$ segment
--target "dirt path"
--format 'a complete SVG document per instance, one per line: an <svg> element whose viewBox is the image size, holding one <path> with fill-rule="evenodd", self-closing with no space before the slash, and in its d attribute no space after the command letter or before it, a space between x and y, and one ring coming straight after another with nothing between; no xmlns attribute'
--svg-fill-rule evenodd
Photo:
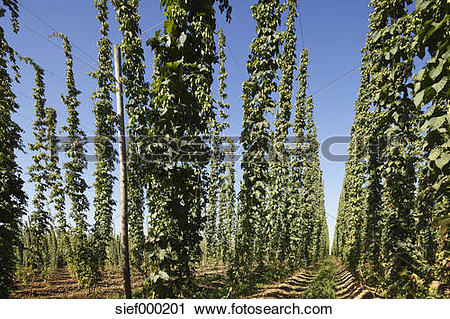
<svg viewBox="0 0 450 319"><path fill-rule="evenodd" d="M12 298L22 299L31 298L35 299L40 298L61 299L83 298L116 298L123 292L121 272L113 272L103 275L101 281L95 288L89 289L82 289L75 279L73 279L67 269L58 269L51 274L49 279L46 283L41 279L29 278L27 282L18 282L16 290L12 294ZM132 289L137 290L143 282L142 276L132 276Z"/></svg>
<svg viewBox="0 0 450 319"><path fill-rule="evenodd" d="M311 283L316 278L320 265L320 261L319 263L311 267L296 274L290 278L280 283L268 285L262 288L255 294L248 298L261 299L292 299L303 298L303 293L307 290ZM336 279L335 281L336 291L335 295L337 299L370 299L377 298L375 294L369 289L365 287L348 271L345 268L339 261L333 258L332 260L336 267Z"/></svg>
<svg viewBox="0 0 450 319"><path fill-rule="evenodd" d="M365 287L348 271L335 259L335 263L338 270L337 271L338 278L336 281L336 299L373 299L377 297L372 291Z"/></svg>
<svg viewBox="0 0 450 319"><path fill-rule="evenodd" d="M299 272L290 278L280 283L273 285L268 285L262 288L255 294L249 297L253 299L292 299L301 298L302 293L307 289L312 280L316 277L317 273L317 269L312 267Z"/></svg>

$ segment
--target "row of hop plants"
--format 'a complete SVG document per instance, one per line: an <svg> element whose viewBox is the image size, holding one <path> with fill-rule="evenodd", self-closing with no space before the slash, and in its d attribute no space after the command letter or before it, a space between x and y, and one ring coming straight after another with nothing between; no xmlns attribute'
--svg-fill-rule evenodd
<svg viewBox="0 0 450 319"><path fill-rule="evenodd" d="M42 250L42 257L41 264L37 267L34 259L34 254L31 250L35 246L36 238L33 237L33 232L28 221L21 227L20 236L21 245L16 247L17 265L16 275L18 280L24 282L30 282L34 280L39 280L50 281L52 273L56 270L66 268L67 266L67 259L64 252L65 241L59 237L56 229L52 226L46 233L41 243L46 248ZM116 235L111 238L106 247L107 259L105 265L105 270L115 272L121 267L122 259L121 260L122 253L120 243L120 236Z"/></svg>
<svg viewBox="0 0 450 319"><path fill-rule="evenodd" d="M67 266L81 285L90 287L97 283L106 264L117 265L120 252L112 232L112 217L115 207L112 190L114 179L115 152L111 140L96 142L97 161L94 186L95 190L94 206L95 225L87 224L87 213L90 205L85 193L88 187L84 176L87 165L85 154L86 135L80 127L79 110L80 102L77 96L81 93L76 86L73 65L72 48L68 37L60 33L53 33L50 37L59 37L62 41L63 52L66 60L66 94L61 96L61 101L66 107L68 116L64 124L58 123L57 113L54 108L47 106L45 95L45 70L39 66L37 59L22 56L9 46L2 26L1 35L2 98L7 98L1 122L9 130L2 130L2 143L7 142L1 150L2 166L2 206L0 230L2 247L0 295L7 298L13 285L16 272L42 276L47 280L54 268ZM94 1L100 24L99 57L98 70L91 75L97 80L98 86L93 95L97 137L112 137L115 132L115 115L112 110L111 87L112 78L111 43L107 38L109 27L107 20L107 1ZM33 98L35 102L35 117L32 128L35 140L25 146L20 138L21 129L12 120L11 115L19 109L11 88L11 78L7 70L10 65L19 81L21 68L31 66L35 72L35 85L33 89ZM14 33L19 31L19 9L17 0L4 1L0 11L2 20L10 14ZM23 171L27 171L35 190L27 223L22 224L22 216L26 214L25 205L27 197L22 188L23 182L21 175ZM32 155L32 165L27 169L20 168L15 161L15 150L24 150L28 145ZM61 144L57 135L58 125L69 140ZM58 155L62 149L65 153L67 161L61 165Z"/></svg>
<svg viewBox="0 0 450 319"><path fill-rule="evenodd" d="M222 264L227 271L231 284L236 291L247 285L253 273L269 266L280 275L285 275L297 269L311 265L328 254L328 231L325 214L322 174L320 167L316 126L313 120L314 105L312 97L307 95L308 62L308 52L306 48L297 60L297 39L295 25L298 14L298 1L260 1L251 7L256 24L255 36L250 47L250 54L247 66L250 78L243 83L243 128L240 140L244 151L241 166L243 177L236 199L234 193L234 161L229 148L220 149L215 142L219 140L224 128L228 125L225 118L218 124L214 122L214 133L212 137L213 159L210 168L209 202L206 208L206 219L204 260L215 265ZM219 42L219 57L224 56L223 42ZM226 79L225 70L220 68L219 80ZM294 135L294 143L287 145L289 133ZM279 27L284 13L286 17L283 30ZM275 112L274 123L269 123L269 116ZM294 98L294 82L299 90ZM220 90L225 89L221 80ZM222 200L225 196L226 205Z"/></svg>
<svg viewBox="0 0 450 319"><path fill-rule="evenodd" d="M400 0L393 1L371 0L373 10L370 16L370 29L363 52L361 74L361 86L355 106L355 116L349 149L350 159L346 165L346 171L340 200L332 252L341 259L356 276L368 285L374 287L380 295L391 298L448 297L450 292L450 260L449 231L450 215L449 194L450 159L449 112L450 83L448 73L450 63L448 35L450 6L448 1L433 0L416 2Z"/></svg>

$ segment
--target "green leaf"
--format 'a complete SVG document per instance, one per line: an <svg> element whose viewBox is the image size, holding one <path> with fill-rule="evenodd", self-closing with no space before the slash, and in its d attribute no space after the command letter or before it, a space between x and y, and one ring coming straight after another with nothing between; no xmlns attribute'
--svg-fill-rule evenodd
<svg viewBox="0 0 450 319"><path fill-rule="evenodd" d="M416 81L421 82L423 80L426 70L426 68L422 68L417 74L415 79Z"/></svg>
<svg viewBox="0 0 450 319"><path fill-rule="evenodd" d="M164 271L161 270L159 273L159 277L164 280L168 280L170 278L168 274Z"/></svg>
<svg viewBox="0 0 450 319"><path fill-rule="evenodd" d="M187 36L185 32L183 32L178 39L177 44L177 48L180 49L183 47L187 39Z"/></svg>
<svg viewBox="0 0 450 319"><path fill-rule="evenodd" d="M445 87L447 83L449 77L445 76L437 83L436 83L431 87L435 90L436 94L439 94Z"/></svg>
<svg viewBox="0 0 450 319"><path fill-rule="evenodd" d="M449 163L450 159L450 153L441 153L440 157L436 160L435 161L436 166L440 169L441 169L446 165Z"/></svg>
<svg viewBox="0 0 450 319"><path fill-rule="evenodd" d="M425 126L431 130L436 130L440 128L445 121L446 120L446 116L442 116L438 117L434 117L426 121Z"/></svg>
<svg viewBox="0 0 450 319"><path fill-rule="evenodd" d="M422 91L417 92L414 96L413 100L414 104L418 107L422 105L423 100L425 92L425 90L420 90Z"/></svg>
<svg viewBox="0 0 450 319"><path fill-rule="evenodd" d="M440 60L436 67L432 68L430 72L429 73L431 79L434 80L441 74L444 68L445 62L445 61Z"/></svg>
<svg viewBox="0 0 450 319"><path fill-rule="evenodd" d="M400 116L398 112L394 112L392 116L394 119L396 124L397 123L399 122L399 116Z"/></svg>
<svg viewBox="0 0 450 319"><path fill-rule="evenodd" d="M435 161L440 155L441 154L441 150L438 148L436 148L432 150L429 156L429 158L431 161Z"/></svg>
<svg viewBox="0 0 450 319"><path fill-rule="evenodd" d="M430 1L426 0L416 0L415 6L416 4L416 10L422 10L426 8L430 3Z"/></svg>

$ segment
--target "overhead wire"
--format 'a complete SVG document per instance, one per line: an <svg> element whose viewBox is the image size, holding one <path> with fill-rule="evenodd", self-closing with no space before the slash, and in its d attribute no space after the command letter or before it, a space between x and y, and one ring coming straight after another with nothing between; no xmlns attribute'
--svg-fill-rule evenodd
<svg viewBox="0 0 450 319"><path fill-rule="evenodd" d="M159 26L163 24L164 20L161 20L160 22L154 25L142 32L142 36L151 31L155 29Z"/></svg>
<svg viewBox="0 0 450 319"><path fill-rule="evenodd" d="M298 18L300 29L300 34L301 38L302 48L303 49L305 48L305 44L304 40L303 29L301 17L301 13L299 11Z"/></svg>
<svg viewBox="0 0 450 319"><path fill-rule="evenodd" d="M18 2L19 5L36 18L42 23L52 30L52 32L56 32L59 31L55 27L51 25L47 22L45 20L32 10L27 7L20 2ZM73 47L83 54L88 58L95 63L98 61L96 59L91 57L91 55L84 50L79 46L71 41L71 43L72 47Z"/></svg>
<svg viewBox="0 0 450 319"><path fill-rule="evenodd" d="M47 22L40 16L32 10L20 2L18 2L19 5L45 25L54 32L56 32L56 28ZM39 31L26 23L22 23L25 27L49 42L55 46L59 48L63 48L63 46L57 43L48 37L43 34ZM96 61L89 54L80 47L71 41L71 46L76 49L92 61ZM72 52L72 55L78 60L85 64L94 70L98 69L94 65L87 61L83 58ZM43 68L44 71L50 74L59 80L65 83L67 81L61 77L54 72L50 71L49 69ZM81 91L80 90L80 94L88 99L91 98Z"/></svg>
<svg viewBox="0 0 450 319"><path fill-rule="evenodd" d="M47 40L47 41L60 48L63 48L63 46L50 39L50 38L46 36L39 31L25 23L22 23L24 26L41 37ZM89 62L75 54L72 53L73 56L77 59L90 67L94 70L96 70L96 66L93 65Z"/></svg>
<svg viewBox="0 0 450 319"><path fill-rule="evenodd" d="M321 88L316 91L312 93L312 96L316 96L320 93L337 83L342 80L349 75L360 68L361 64L357 64L359 65L355 67L343 74L331 82L327 84Z"/></svg>

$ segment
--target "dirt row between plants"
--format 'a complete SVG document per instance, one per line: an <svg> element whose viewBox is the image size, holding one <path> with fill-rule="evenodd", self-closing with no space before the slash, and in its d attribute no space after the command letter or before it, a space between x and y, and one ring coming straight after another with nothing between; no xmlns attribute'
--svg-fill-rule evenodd
<svg viewBox="0 0 450 319"><path fill-rule="evenodd" d="M317 276L320 268L321 262L319 262L311 267L295 274L285 281L274 284L264 286L255 294L249 297L253 299L293 299L304 298L304 294ZM336 299L372 299L377 298L376 294L368 288L363 286L339 261L332 257L333 262L336 267L336 274L335 285L336 289L335 296Z"/></svg>
<svg viewBox="0 0 450 319"><path fill-rule="evenodd" d="M282 282L275 284L267 285L263 287L255 294L248 298L255 299L296 299L301 298L303 292L307 290L308 286L317 275L317 267L311 267L295 274L288 279Z"/></svg>
<svg viewBox="0 0 450 319"><path fill-rule="evenodd" d="M335 259L335 264L337 268L337 272L338 278L336 281L336 299L372 299L377 298L376 294L368 288L364 286L341 264Z"/></svg>

